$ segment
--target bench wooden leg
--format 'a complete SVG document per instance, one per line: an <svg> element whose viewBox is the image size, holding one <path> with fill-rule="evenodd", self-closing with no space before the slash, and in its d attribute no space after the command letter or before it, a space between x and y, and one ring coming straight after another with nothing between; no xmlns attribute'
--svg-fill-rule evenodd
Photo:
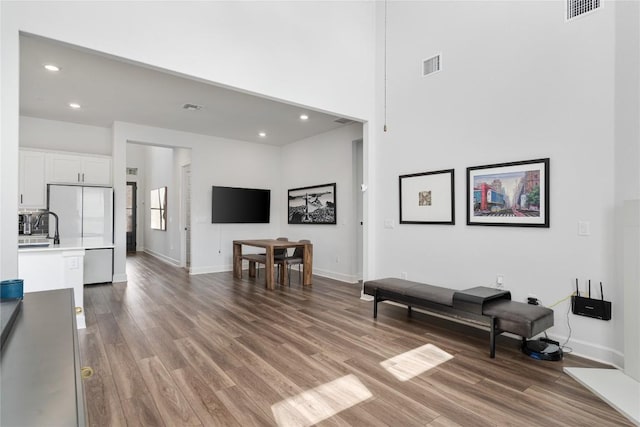
<svg viewBox="0 0 640 427"><path fill-rule="evenodd" d="M376 289L374 297L374 302L373 309L374 307L373 317L374 319L377 318L377 313L378 295L378 290Z"/></svg>
<svg viewBox="0 0 640 427"><path fill-rule="evenodd" d="M495 358L496 334L496 321L495 317L491 317L490 324L490 358Z"/></svg>
<svg viewBox="0 0 640 427"><path fill-rule="evenodd" d="M255 277L256 275L256 265L255 261L249 261L249 277Z"/></svg>

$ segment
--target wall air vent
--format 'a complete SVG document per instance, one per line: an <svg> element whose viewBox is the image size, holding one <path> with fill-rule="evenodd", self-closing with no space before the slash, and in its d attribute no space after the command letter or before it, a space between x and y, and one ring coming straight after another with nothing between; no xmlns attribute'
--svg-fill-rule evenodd
<svg viewBox="0 0 640 427"><path fill-rule="evenodd" d="M348 124L355 123L355 121L345 118L339 118L333 121L336 123L343 124Z"/></svg>
<svg viewBox="0 0 640 427"><path fill-rule="evenodd" d="M137 175L138 173L138 168L131 168L127 167L126 170L126 174L129 175Z"/></svg>
<svg viewBox="0 0 640 427"><path fill-rule="evenodd" d="M425 76L441 70L441 55L439 54L423 61L422 71L422 75Z"/></svg>
<svg viewBox="0 0 640 427"><path fill-rule="evenodd" d="M566 20L568 21L579 16L595 10L601 7L601 0L567 0L566 7Z"/></svg>

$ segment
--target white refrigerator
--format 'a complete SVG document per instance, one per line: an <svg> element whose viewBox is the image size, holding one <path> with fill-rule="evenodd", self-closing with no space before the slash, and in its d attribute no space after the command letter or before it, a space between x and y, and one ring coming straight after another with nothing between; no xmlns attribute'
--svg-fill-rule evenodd
<svg viewBox="0 0 640 427"><path fill-rule="evenodd" d="M109 187L49 184L47 193L48 209L58 215L59 221L58 227L61 243L69 239L80 239L93 248L85 250L84 265L84 284L111 282L113 275L113 248L100 248L101 242L105 244L113 244L113 189ZM52 223L50 218L50 235Z"/></svg>

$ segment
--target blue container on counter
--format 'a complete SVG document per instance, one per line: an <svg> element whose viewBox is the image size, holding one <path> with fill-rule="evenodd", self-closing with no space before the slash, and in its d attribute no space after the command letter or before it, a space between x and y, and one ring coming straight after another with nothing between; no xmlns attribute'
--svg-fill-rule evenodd
<svg viewBox="0 0 640 427"><path fill-rule="evenodd" d="M4 280L0 282L0 299L4 300L9 299L23 299L23 279L13 279L9 280Z"/></svg>

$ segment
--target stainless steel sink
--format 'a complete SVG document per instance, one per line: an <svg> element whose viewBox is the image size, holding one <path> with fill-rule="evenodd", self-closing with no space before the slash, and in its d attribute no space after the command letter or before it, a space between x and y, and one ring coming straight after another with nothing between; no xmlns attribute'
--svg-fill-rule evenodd
<svg viewBox="0 0 640 427"><path fill-rule="evenodd" d="M50 239L42 237L30 237L28 238L18 238L18 248L41 247L48 247L52 241Z"/></svg>

